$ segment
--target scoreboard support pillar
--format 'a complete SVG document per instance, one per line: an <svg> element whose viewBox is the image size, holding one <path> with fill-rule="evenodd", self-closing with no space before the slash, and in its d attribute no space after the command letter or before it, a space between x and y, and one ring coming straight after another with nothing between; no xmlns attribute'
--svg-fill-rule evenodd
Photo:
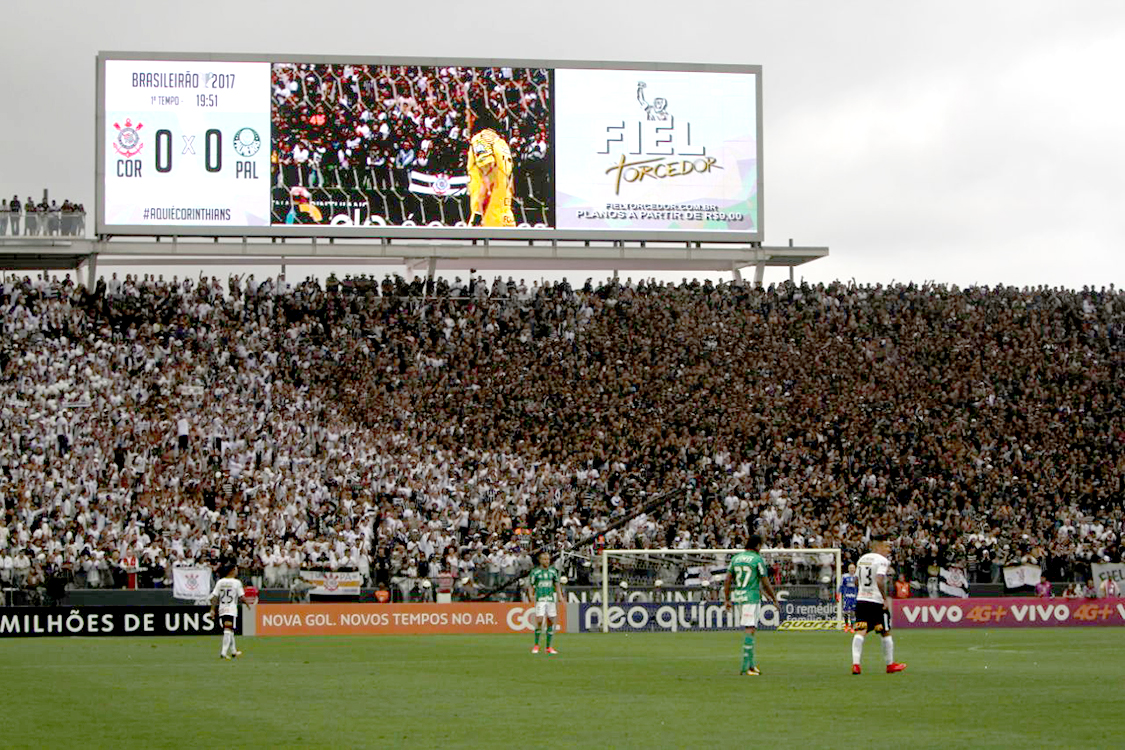
<svg viewBox="0 0 1125 750"><path fill-rule="evenodd" d="M93 294L96 288L97 274L97 258L98 254L96 252L89 255L86 263L87 267L87 277L86 286L88 294Z"/></svg>

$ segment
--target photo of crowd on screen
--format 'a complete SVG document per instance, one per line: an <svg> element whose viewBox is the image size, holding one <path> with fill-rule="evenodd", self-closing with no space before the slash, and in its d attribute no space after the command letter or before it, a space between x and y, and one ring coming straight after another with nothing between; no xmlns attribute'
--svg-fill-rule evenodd
<svg viewBox="0 0 1125 750"><path fill-rule="evenodd" d="M272 67L272 224L373 224L391 226L469 226L472 220L467 162L471 135L489 126L506 142L512 156L512 211L516 227L554 227L554 191L551 164L551 71L547 69L277 63Z"/></svg>

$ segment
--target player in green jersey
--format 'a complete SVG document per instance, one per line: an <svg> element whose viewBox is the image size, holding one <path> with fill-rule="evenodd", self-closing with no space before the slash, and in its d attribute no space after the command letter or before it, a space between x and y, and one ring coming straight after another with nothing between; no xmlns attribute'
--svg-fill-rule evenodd
<svg viewBox="0 0 1125 750"><path fill-rule="evenodd" d="M533 655L540 652L540 630L545 627L547 653L553 655L559 653L551 645L554 620L557 616L557 602L564 602L564 595L558 570L550 565L550 554L542 551L538 556L539 566L533 569L528 578L528 599L535 602L536 627L535 634L535 644L532 650Z"/></svg>
<svg viewBox="0 0 1125 750"><path fill-rule="evenodd" d="M734 603L740 605L741 613L741 624L745 627L743 650L743 656L740 674L754 676L758 676L760 672L756 665L754 653L754 640L761 599L761 590L765 593L767 599L777 605L777 597L768 578L768 569L759 552L761 537L757 534L752 534L747 541L746 551L733 555L723 588L725 606L730 609Z"/></svg>

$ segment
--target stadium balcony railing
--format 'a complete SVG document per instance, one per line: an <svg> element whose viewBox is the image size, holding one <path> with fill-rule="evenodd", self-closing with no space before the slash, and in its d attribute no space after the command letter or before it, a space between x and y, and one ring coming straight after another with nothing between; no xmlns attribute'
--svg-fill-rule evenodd
<svg viewBox="0 0 1125 750"><path fill-rule="evenodd" d="M53 211L28 213L21 211L15 221L11 212L6 213L0 212L0 239L11 240L20 237L69 236L81 237L85 235L86 227L86 211L67 211L57 210Z"/></svg>

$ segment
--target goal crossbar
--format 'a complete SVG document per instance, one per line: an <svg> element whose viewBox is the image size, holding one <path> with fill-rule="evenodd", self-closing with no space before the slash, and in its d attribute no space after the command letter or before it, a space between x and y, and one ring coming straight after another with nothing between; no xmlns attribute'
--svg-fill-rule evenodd
<svg viewBox="0 0 1125 750"><path fill-rule="evenodd" d="M601 553L602 625L603 632L608 632L609 626L608 612L610 597L609 561L611 557L621 558L628 557L664 557L689 558L693 556L720 555L732 555L747 551L743 549L725 549L721 548L689 549L658 548L656 549L603 549ZM842 579L842 557L840 548L761 548L760 553L763 557L773 554L809 555L832 554L834 561L835 578L833 582L833 590L838 594ZM836 620L842 622L843 614L841 597L836 595Z"/></svg>

